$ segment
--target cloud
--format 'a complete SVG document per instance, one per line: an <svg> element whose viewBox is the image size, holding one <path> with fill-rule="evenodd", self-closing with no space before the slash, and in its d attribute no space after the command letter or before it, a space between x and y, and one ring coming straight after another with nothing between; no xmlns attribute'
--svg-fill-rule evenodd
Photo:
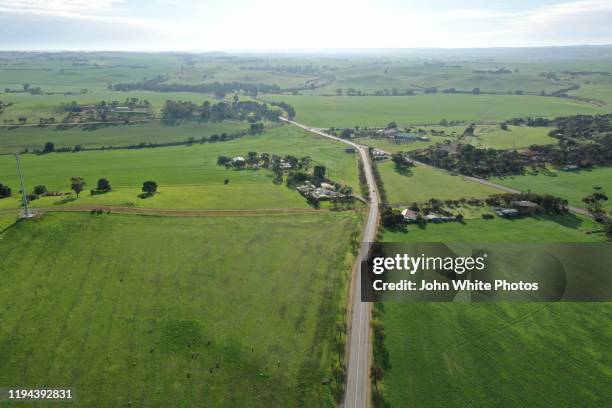
<svg viewBox="0 0 612 408"><path fill-rule="evenodd" d="M510 18L504 20L503 24L493 29L472 34L471 39L476 40L481 37L481 46L513 46L536 45L566 45L589 44L607 44L612 43L612 1L604 1L582 0L549 5L525 12L516 13Z"/></svg>
<svg viewBox="0 0 612 408"><path fill-rule="evenodd" d="M123 3L123 0L0 0L0 7L15 12L21 12L25 13L32 12L53 14L57 12L99 11L102 10L107 10L111 8L115 5Z"/></svg>
<svg viewBox="0 0 612 408"><path fill-rule="evenodd" d="M220 3L189 0L149 0L151 8L142 9L141 5L124 0L0 0L0 16L14 16L13 20L38 31L43 28L60 34L66 30L64 45L79 40L72 35L76 26L92 38L97 31L101 41L109 41L109 31L123 40L116 45L121 47L193 50L323 48L390 48L439 47L443 48L509 46L562 45L586 43L599 44L612 42L612 0L575 0L540 6L523 4L521 8L495 8L492 1L487 7L451 8L433 5L417 11L409 4L402 2L394 5L382 0L312 0L288 5L286 0L260 0L256 2L241 0ZM6 29L4 38L17 44L19 37ZM51 42L43 38L40 45ZM136 37L145 39L137 42Z"/></svg>
<svg viewBox="0 0 612 408"><path fill-rule="evenodd" d="M117 6L124 3L124 0L0 0L0 13L7 14L20 14L26 17L51 17L60 18L68 20L80 20L104 23L121 24L135 26L163 31L168 27L168 24L160 20L123 16L117 13L118 9Z"/></svg>

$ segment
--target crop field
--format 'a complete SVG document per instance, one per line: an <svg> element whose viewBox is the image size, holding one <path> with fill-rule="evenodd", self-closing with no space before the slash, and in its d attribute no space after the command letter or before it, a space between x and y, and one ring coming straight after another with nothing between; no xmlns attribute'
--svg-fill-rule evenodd
<svg viewBox="0 0 612 408"><path fill-rule="evenodd" d="M464 180L459 176L454 176L444 171L421 165L411 167L404 171L397 171L394 163L390 161L377 164L382 178L389 203L394 204L409 204L427 201L432 198L442 199L479 198L485 198L490 195L500 193L500 191L480 184Z"/></svg>
<svg viewBox="0 0 612 408"><path fill-rule="evenodd" d="M268 169L250 170L229 170L217 164L217 157L222 154L231 157L246 155L249 151L281 155L292 154L298 157L310 156L315 164L326 165L328 178L343 184L352 185L356 192L359 188L357 172L356 155L346 153L342 144L318 137L293 127L282 126L267 130L263 135L249 136L231 141L187 146L126 150L93 151L22 156L22 168L27 185L31 191L35 185L43 184L51 191L69 191L71 176L82 176L87 182L86 189L78 199L63 197L46 197L33 202L33 206L97 204L133 205L143 207L176 208L222 208L232 209L255 208L306 208L307 204L297 191L273 183L273 173ZM16 193L18 185L15 162L13 156L0 156L0 182L13 186ZM115 191L89 197L89 191L101 177L108 178ZM159 186L159 191L155 196L144 199L138 198L142 184L145 180L155 180ZM13 197L0 200L0 208L16 208L19 204L19 198L17 194Z"/></svg>
<svg viewBox="0 0 612 408"><path fill-rule="evenodd" d="M475 136L465 138L471 144L477 147L482 148L509 149L525 149L534 144L554 144L558 141L548 135L551 128L543 127L513 126L508 126L508 130L503 130L497 125L481 125L476 127Z"/></svg>
<svg viewBox="0 0 612 408"><path fill-rule="evenodd" d="M534 192L550 194L568 199L571 204L578 207L586 207L581 199L593 192L593 187L597 186L601 187L608 193L612 193L612 168L606 167L588 170L574 171L567 172L563 171L551 170L547 173L540 172L535 174L529 174L522 176L507 177L494 180L500 184L525 191L530 190ZM603 204L612 210L612 203L609 201Z"/></svg>
<svg viewBox="0 0 612 408"><path fill-rule="evenodd" d="M393 120L400 126L415 124L436 124L444 119L471 122L502 121L517 117L532 116L553 117L576 114L594 114L603 112L601 108L587 103L567 99L547 97L511 95L467 95L438 94L434 95L400 96L393 97L359 96L328 97L318 96L271 96L266 98L272 100L282 100L294 106L297 113L297 120L310 126L323 127L385 126Z"/></svg>
<svg viewBox="0 0 612 408"><path fill-rule="evenodd" d="M307 401L319 406L331 404L330 389L321 383L329 379L332 362L335 321L345 297L347 275L351 265L350 236L360 223L357 214L328 212L311 215L261 217L150 217L119 215L47 214L42 219L19 222L2 236L0 271L5 282L0 289L3 323L0 328L0 384L60 385L73 387L81 406L148 406L170 406L179 401L190 406L295 406Z"/></svg>
<svg viewBox="0 0 612 408"><path fill-rule="evenodd" d="M542 406L579 405L588 400L590 405L604 405L609 398L608 384L612 379L612 374L607 368L612 362L607 351L612 335L606 323L612 316L612 304L606 303L497 303L493 304L471 303L400 303L386 302L382 316L386 336L384 342L390 364L383 381L383 395L390 406L421 405L448 407L460 405L487 406L502 403L506 406ZM389 242L588 242L600 240L600 236L584 234L587 230L597 228L591 220L570 215L560 217L544 217L509 220L498 218L491 220L467 220L464 225L457 223L429 225L424 229L413 227L406 233L385 232L383 240Z"/></svg>
<svg viewBox="0 0 612 408"><path fill-rule="evenodd" d="M425 406L452 407L460 405L487 406L502 404L509 407L582 405L587 401L593 406L604 406L609 400L609 384L612 378L608 368L611 363L608 348L612 335L606 327L612 316L612 304L572 303L520 304L514 303L479 304L434 303L384 303L385 346L389 354L390 366L383 383L385 397L391 406Z"/></svg>
<svg viewBox="0 0 612 408"><path fill-rule="evenodd" d="M166 126L157 121L146 123L100 127L92 130L85 126L74 126L68 129L58 130L53 126L44 128L30 127L0 128L0 153L13 153L22 151L26 149L38 149L42 150L47 142L53 142L56 149L65 147L72 148L77 145L89 148L108 146L123 146L136 145L142 143L161 143L185 141L192 137L198 139L204 136L209 137L214 134L219 135L223 133L232 134L248 128L248 123L237 121L228 121L213 123L189 123L173 126Z"/></svg>

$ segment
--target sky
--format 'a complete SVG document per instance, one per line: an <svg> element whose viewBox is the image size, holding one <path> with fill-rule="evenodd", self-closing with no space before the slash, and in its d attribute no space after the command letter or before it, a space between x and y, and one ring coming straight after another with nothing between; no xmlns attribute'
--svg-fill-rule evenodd
<svg viewBox="0 0 612 408"><path fill-rule="evenodd" d="M462 1L450 0L423 1L403 0L201 0L0 0L0 50L109 50L132 51L267 51L299 49L450 48L550 46L612 43L612 0L515 0L511 1L483 0Z"/></svg>

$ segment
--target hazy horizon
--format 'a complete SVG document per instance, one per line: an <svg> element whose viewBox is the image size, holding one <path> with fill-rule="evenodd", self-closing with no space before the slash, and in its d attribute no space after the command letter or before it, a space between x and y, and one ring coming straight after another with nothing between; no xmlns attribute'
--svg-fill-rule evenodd
<svg viewBox="0 0 612 408"><path fill-rule="evenodd" d="M572 1L522 0L511 2L472 0L467 1L443 0L430 5L414 1L383 0L376 2L368 0L340 0L332 2L317 0L289 3L278 0L265 0L254 3L243 0L199 2L195 0L0 0L0 49L15 51L131 51L155 52L172 51L197 52L225 51L236 52L277 52L323 50L454 49L612 45L612 0L582 0Z"/></svg>

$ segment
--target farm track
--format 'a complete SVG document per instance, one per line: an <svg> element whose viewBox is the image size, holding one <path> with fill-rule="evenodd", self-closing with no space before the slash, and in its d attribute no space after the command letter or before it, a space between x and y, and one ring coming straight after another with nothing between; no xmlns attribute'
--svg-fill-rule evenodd
<svg viewBox="0 0 612 408"><path fill-rule="evenodd" d="M109 205L70 205L72 206L37 208L33 211L37 213L42 214L49 212L89 212L99 210L112 213L142 215L161 216L200 217L223 216L246 216L269 215L284 215L313 213L325 211L330 211L325 209L302 209L280 208L245 209L235 210L224 210L212 209L208 210L198 209L171 209L149 208ZM0 214L9 214L17 212L15 209L2 209Z"/></svg>
<svg viewBox="0 0 612 408"><path fill-rule="evenodd" d="M490 180L469 176L461 175L462 179L468 181L484 185L507 193L518 194L522 193L522 191L514 188L509 187L489 181ZM590 213L585 209L573 206L568 206L568 210L573 213L579 215L588 217L592 217ZM445 170L438 168L422 162L415 161L415 164L431 168L435 170L445 172Z"/></svg>

